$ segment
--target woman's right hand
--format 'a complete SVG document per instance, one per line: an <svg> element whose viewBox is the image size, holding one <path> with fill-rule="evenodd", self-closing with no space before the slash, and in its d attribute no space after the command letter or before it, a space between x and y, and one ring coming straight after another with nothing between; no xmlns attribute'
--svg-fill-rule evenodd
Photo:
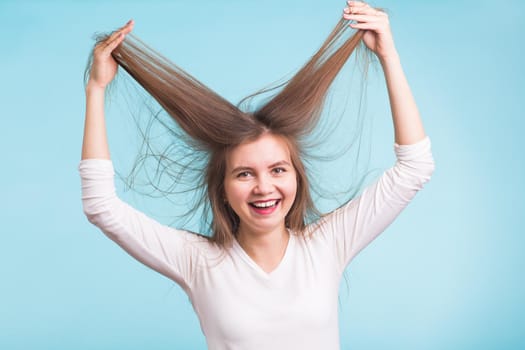
<svg viewBox="0 0 525 350"><path fill-rule="evenodd" d="M88 86L104 89L114 78L117 71L118 65L114 58L111 55L112 51L124 40L126 34L130 33L133 28L134 21L130 20L122 27L114 32L105 40L96 45L93 51L93 59L88 82Z"/></svg>

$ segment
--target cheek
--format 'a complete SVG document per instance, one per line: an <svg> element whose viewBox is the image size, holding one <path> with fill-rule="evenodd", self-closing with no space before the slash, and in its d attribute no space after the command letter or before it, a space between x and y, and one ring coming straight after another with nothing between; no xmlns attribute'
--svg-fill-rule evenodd
<svg viewBox="0 0 525 350"><path fill-rule="evenodd" d="M297 181L295 177L291 177L289 181L287 183L285 187L286 193L289 198L293 201L295 199L297 191Z"/></svg>
<svg viewBox="0 0 525 350"><path fill-rule="evenodd" d="M228 201L233 205L237 204L237 202L242 201L246 196L245 192L246 192L244 186L230 182L226 182L224 188L225 186L225 196Z"/></svg>

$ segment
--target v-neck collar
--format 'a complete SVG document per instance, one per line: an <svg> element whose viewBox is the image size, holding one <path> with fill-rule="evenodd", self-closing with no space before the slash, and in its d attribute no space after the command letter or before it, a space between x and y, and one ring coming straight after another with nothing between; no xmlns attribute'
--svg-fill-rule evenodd
<svg viewBox="0 0 525 350"><path fill-rule="evenodd" d="M263 270L246 252L239 243L235 237L233 243L233 248L236 253L250 266L260 275L264 278L268 280L278 273L278 271L282 270L287 262L289 256L292 250L295 243L295 237L290 230L289 233L289 239L283 256L277 267L270 272L269 273Z"/></svg>

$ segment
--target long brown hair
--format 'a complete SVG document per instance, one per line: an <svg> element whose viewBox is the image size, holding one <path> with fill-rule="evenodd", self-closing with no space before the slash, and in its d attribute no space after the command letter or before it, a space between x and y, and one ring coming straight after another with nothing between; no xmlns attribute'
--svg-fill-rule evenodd
<svg viewBox="0 0 525 350"><path fill-rule="evenodd" d="M266 131L281 136L286 140L297 175L298 190L295 201L286 218L286 225L295 232L302 234L310 218L320 216L311 199L307 170L302 162L305 152L304 140L314 129L318 123L330 86L350 56L358 46L363 35L363 31L357 31L347 39L340 40L349 29L347 20L341 19L318 50L291 79L279 85L259 91L243 99L235 106L151 48L134 35L128 34L125 40L111 54L119 65L155 99L166 113L172 118L189 138L188 143L194 151L205 154L205 168L202 173L200 185L200 202L213 215L209 224L211 235L210 240L222 246L230 246L240 219L224 201L224 183L226 156L232 148L248 140L253 140ZM252 98L275 90L279 91L266 102L254 109L244 107ZM109 34L97 37L97 43L106 39ZM189 164L179 164L182 170L188 170ZM159 156L159 163L172 161ZM87 81L90 63L84 76Z"/></svg>

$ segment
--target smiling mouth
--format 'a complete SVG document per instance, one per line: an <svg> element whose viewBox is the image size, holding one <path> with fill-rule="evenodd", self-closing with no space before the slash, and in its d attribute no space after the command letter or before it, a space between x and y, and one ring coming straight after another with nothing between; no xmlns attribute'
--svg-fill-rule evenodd
<svg viewBox="0 0 525 350"><path fill-rule="evenodd" d="M261 202L255 202L249 203L250 205L251 206L257 209L265 209L274 208L280 201L280 199L276 200L272 200Z"/></svg>

